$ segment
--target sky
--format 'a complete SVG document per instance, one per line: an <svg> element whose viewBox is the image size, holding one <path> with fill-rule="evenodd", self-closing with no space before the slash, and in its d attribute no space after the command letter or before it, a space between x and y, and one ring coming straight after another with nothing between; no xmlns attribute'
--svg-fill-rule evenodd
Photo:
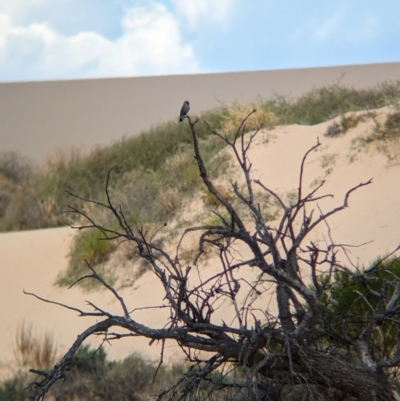
<svg viewBox="0 0 400 401"><path fill-rule="evenodd" d="M181 74L295 68L400 61L400 0L340 0L332 1L310 0L76 0L0 0L0 82L19 81Z"/></svg>

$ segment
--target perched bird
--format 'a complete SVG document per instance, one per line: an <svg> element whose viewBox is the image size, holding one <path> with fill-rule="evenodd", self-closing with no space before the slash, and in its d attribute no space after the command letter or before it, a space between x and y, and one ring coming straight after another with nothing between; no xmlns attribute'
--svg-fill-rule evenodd
<svg viewBox="0 0 400 401"><path fill-rule="evenodd" d="M182 123L184 118L186 117L190 109L190 105L189 101L185 100L183 104L181 109L180 114L179 123Z"/></svg>

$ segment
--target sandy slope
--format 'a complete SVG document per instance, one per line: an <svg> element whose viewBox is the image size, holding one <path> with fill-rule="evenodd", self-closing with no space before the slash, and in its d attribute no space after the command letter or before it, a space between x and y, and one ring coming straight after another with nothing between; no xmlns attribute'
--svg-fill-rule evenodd
<svg viewBox="0 0 400 401"><path fill-rule="evenodd" d="M396 161L389 162L385 154L379 153L375 147L354 149L351 141L359 135L366 135L373 127L372 119L368 119L338 138L327 138L323 135L331 121L311 127L294 125L277 128L269 132L261 132L251 149L250 157L254 165L253 176L283 196L297 187L299 167L303 154L320 139L321 147L311 155L306 164L304 189L308 191L313 180L326 178L326 183L320 194L331 193L336 197L318 202L323 211L342 203L346 190L373 177L373 184L359 190L351 196L350 207L330 220L333 238L337 242L354 245L374 241L366 246L351 249L351 257L354 263L366 264L376 256L394 249L400 242L398 226L400 219L400 186L398 182L400 166ZM72 239L71 231L68 227L17 233L0 233L0 247L2 278L0 285L1 332L0 353L3 367L13 359L13 344L16 328L24 320L34 323L40 332L52 330L62 352L91 319L78 318L77 313L44 303L22 294L23 289L34 292L42 296L84 308L86 298L106 309L117 311L119 307L107 293L83 294L76 289L69 290L52 287L57 274L67 266L66 255ZM163 299L162 289L151 273L147 273L135 283L135 288L122 291L130 310L148 305L160 305ZM129 339L106 348L111 358L119 358L134 350L156 358L160 346L147 347L148 340ZM153 309L133 312L136 320L155 327L162 327L168 315L168 310ZM216 322L223 318L228 322L232 315L227 305L223 305L216 315ZM211 262L201 269L201 274L206 275L218 269L218 264ZM177 355L177 347L169 343L166 354L166 359ZM386 108L378 113L389 113Z"/></svg>

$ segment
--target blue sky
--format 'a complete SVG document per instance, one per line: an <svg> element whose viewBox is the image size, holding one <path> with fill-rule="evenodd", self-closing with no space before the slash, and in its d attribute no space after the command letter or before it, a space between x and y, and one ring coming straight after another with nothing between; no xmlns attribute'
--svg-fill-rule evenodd
<svg viewBox="0 0 400 401"><path fill-rule="evenodd" d="M339 0L335 1L307 0L33 0L0 0L0 81L15 81L195 73L272 69L400 61L400 0Z"/></svg>

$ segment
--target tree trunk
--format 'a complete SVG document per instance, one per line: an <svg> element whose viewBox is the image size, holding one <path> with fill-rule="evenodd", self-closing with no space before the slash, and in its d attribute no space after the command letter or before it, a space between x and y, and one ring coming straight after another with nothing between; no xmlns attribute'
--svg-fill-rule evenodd
<svg viewBox="0 0 400 401"><path fill-rule="evenodd" d="M399 390L394 382L390 380L385 372L374 372L367 368L359 366L335 359L331 356L314 351L307 350L306 354L308 358L303 357L301 364L304 368L310 372L312 376L311 381L321 384L325 384L332 387L354 396L363 401L400 401L400 395Z"/></svg>

